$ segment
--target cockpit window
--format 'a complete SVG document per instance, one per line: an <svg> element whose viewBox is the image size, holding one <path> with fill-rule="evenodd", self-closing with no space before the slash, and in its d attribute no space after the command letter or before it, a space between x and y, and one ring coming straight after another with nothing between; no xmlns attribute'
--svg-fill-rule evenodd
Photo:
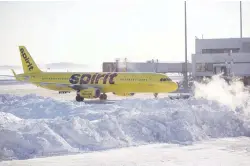
<svg viewBox="0 0 250 166"><path fill-rule="evenodd" d="M169 78L161 78L160 81L171 81L171 79Z"/></svg>

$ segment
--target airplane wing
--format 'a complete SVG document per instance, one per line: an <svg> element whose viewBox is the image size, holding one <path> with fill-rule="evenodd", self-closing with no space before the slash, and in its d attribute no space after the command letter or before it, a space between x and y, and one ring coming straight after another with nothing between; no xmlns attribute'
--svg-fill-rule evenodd
<svg viewBox="0 0 250 166"><path fill-rule="evenodd" d="M51 85L56 85L58 87L67 87L71 88L75 90L79 90L91 88L94 88L102 90L102 86L101 85L97 85L83 84L67 84L52 82L32 82L38 84L42 86Z"/></svg>
<svg viewBox="0 0 250 166"><path fill-rule="evenodd" d="M14 77L16 76L10 75L0 75L0 77Z"/></svg>

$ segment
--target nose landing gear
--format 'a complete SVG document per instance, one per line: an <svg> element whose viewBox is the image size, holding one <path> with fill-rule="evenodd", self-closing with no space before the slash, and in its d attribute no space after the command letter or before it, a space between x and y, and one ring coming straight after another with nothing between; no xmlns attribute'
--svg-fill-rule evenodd
<svg viewBox="0 0 250 166"><path fill-rule="evenodd" d="M107 100L107 95L104 93L100 95L99 99L102 100Z"/></svg>
<svg viewBox="0 0 250 166"><path fill-rule="evenodd" d="M158 93L155 93L153 94L155 98L158 98Z"/></svg>

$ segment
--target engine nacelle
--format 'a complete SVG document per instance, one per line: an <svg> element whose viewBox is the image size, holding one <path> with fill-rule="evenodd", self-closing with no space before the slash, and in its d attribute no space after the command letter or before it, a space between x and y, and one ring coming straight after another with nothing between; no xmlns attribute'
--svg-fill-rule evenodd
<svg viewBox="0 0 250 166"><path fill-rule="evenodd" d="M118 96L134 96L135 93L125 92L120 93L114 92L112 93Z"/></svg>
<svg viewBox="0 0 250 166"><path fill-rule="evenodd" d="M86 98L98 98L99 97L101 93L99 89L91 88L87 89L85 89L80 91L79 94L81 97Z"/></svg>

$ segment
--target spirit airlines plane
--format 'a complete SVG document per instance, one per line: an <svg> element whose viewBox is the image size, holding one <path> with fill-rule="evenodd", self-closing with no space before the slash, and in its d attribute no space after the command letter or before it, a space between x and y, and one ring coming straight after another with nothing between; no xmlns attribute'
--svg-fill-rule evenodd
<svg viewBox="0 0 250 166"><path fill-rule="evenodd" d="M177 83L173 82L170 78L163 74L155 73L145 73L123 72L57 72L44 72L40 70L31 56L25 47L26 46L19 46L19 48L24 74L16 74L14 70L12 71L16 79L20 81L27 81L37 86L51 90L59 91L59 93L68 93L72 91L76 91L76 101L82 101L86 98L98 98L101 100L106 100L107 98L106 93L111 92L116 95L123 96L132 96L136 93L154 93L155 97L157 97L158 93L166 93L176 91L178 87Z"/></svg>

